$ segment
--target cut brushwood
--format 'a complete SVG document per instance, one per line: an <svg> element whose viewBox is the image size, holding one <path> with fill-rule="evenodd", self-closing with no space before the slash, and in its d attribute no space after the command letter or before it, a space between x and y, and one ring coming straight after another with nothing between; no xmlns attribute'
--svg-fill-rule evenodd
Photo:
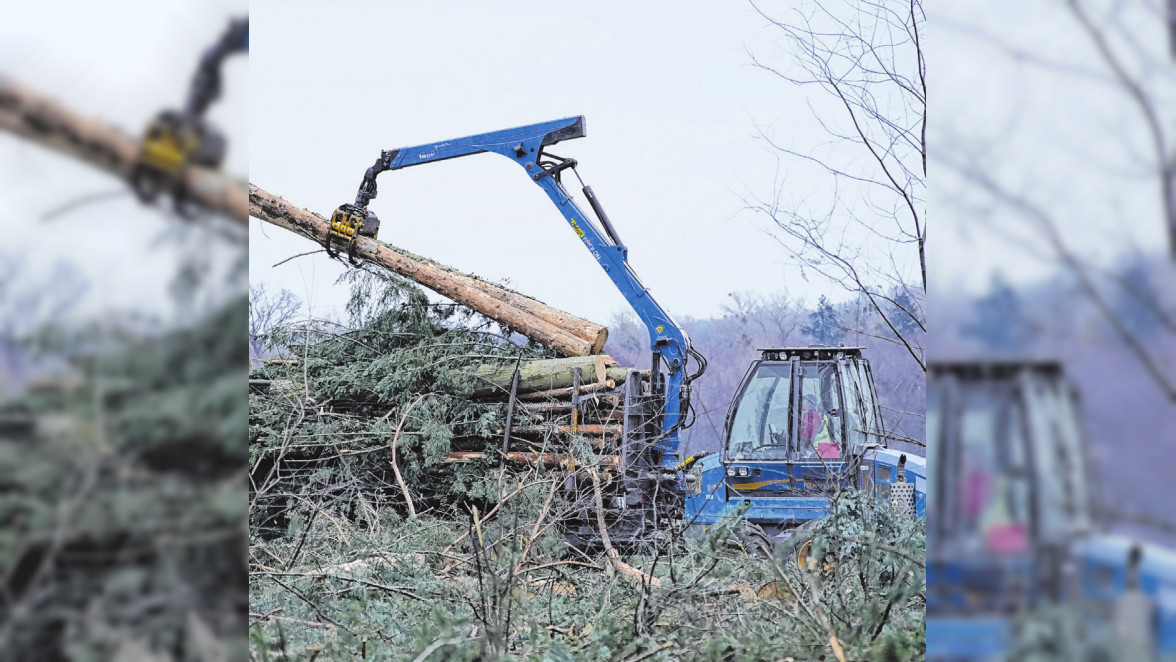
<svg viewBox="0 0 1176 662"><path fill-rule="evenodd" d="M505 289L370 238L356 237L356 254L360 257L389 269L481 314L565 356L586 356L600 353L607 338L607 328L558 310L529 297ZM295 206L281 198L251 184L249 212L251 216L299 234L322 245L329 229L327 220L310 211Z"/></svg>
<svg viewBox="0 0 1176 662"><path fill-rule="evenodd" d="M132 171L138 158L138 140L117 128L78 113L24 86L0 76L0 128L105 171L129 183ZM245 224L248 220L248 204L244 186L219 172L199 167L189 167L185 174L187 192L193 202Z"/></svg>

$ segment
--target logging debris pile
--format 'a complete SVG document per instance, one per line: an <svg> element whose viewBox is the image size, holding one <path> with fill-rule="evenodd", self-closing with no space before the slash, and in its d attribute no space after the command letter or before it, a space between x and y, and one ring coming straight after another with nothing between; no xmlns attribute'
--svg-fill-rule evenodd
<svg viewBox="0 0 1176 662"><path fill-rule="evenodd" d="M303 499L312 492L361 520L389 510L406 517L430 510L452 515L455 504L494 502L501 482L496 476L536 468L597 468L607 482L621 463L617 447L622 433L622 390L628 379L645 379L647 372L619 366L608 355L562 357L532 341L520 347L488 329L490 323L465 308L430 304L421 290L392 274L355 269L342 276L354 289L347 308L350 329L324 321L305 321L270 330L265 340L279 355L250 372L250 466L255 534L279 536L288 525L290 496Z"/></svg>
<svg viewBox="0 0 1176 662"><path fill-rule="evenodd" d="M559 527L582 508L584 493L567 489L569 475L584 475L589 497L609 480L610 444L617 431L617 380L644 376L596 357L562 358L537 342L517 347L485 319L461 307L431 304L416 286L384 271L350 270L344 277L352 287L347 325L313 320L279 327L265 337L280 355L251 371L250 645L254 659L487 660L805 659L922 660L922 525L873 508L868 496L847 492L812 547L818 558L833 553L836 563L801 570L786 554L765 557L748 552L738 514L696 537L684 537L679 526L667 527L665 538L622 557L613 550L586 552L568 544ZM582 417L571 435L567 394L574 367L581 368ZM520 366L513 420L506 422L515 365Z"/></svg>
<svg viewBox="0 0 1176 662"><path fill-rule="evenodd" d="M607 482L620 464L618 446L622 431L622 389L628 379L645 379L647 372L619 366L607 355L561 358L535 342L520 347L488 329L489 322L459 307L430 304L420 290L393 274L352 269L343 276L354 288L347 310L353 327L345 330L330 322L304 321L270 331L265 340L280 353L250 374L253 525L260 536L280 535L288 523L289 497L313 492L360 519L391 511L410 517L423 510L451 511L456 503L496 501L500 474L537 468L598 468Z"/></svg>
<svg viewBox="0 0 1176 662"><path fill-rule="evenodd" d="M242 387L246 354L240 340L247 331L246 301L240 296L192 327L146 336L136 328L111 328L116 321L78 330L58 326L44 335L62 342L39 350L70 364L73 376L48 381L0 407L36 422L24 430L0 429L0 660L246 659L246 603L238 588L246 582L242 465L247 456L240 440L246 433L247 410Z"/></svg>

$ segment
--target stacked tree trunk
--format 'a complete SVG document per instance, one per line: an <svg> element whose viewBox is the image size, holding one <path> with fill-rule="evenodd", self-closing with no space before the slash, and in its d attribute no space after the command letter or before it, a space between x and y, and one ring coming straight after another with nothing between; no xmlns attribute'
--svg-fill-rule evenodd
<svg viewBox="0 0 1176 662"><path fill-rule="evenodd" d="M518 365L519 379L516 392L532 399L571 394L570 390L575 384L575 371L579 369L581 392L611 388L625 381L629 368L617 367L617 362L605 354L592 357L577 357L558 359L529 361ZM495 399L497 395L509 393L516 368L514 362L496 365L488 364L479 366L474 373L475 384L470 396Z"/></svg>
<svg viewBox="0 0 1176 662"><path fill-rule="evenodd" d="M576 443L588 444L580 451L590 451L596 463L606 472L620 466L619 444L624 432L624 392L630 378L648 381L649 371L618 366L615 360L606 355L480 365L471 370L471 385L460 394L484 403L501 403L506 411L504 426L496 431L498 452L488 452L486 438L478 436L457 437L444 461L450 465L501 457L506 462L517 465L575 468ZM299 399L302 390L293 379L250 379L251 392ZM276 359L266 363L296 364L298 359ZM338 414L346 414L347 404L337 401L333 406L341 409Z"/></svg>
<svg viewBox="0 0 1176 662"><path fill-rule="evenodd" d="M484 365L475 369L473 386L468 394L484 401L502 402L506 407L506 425L499 432L502 436L501 457L512 464L575 467L577 454L576 443L586 443L599 466L605 470L620 467L619 447L624 425L623 392L625 384L634 374L643 380L646 373L618 366L611 357L599 355L594 357L542 360L496 366ZM489 454L475 448L485 440L473 441L474 446L467 450L462 448L462 440L458 440L453 451L446 458L446 463L460 463L486 459Z"/></svg>

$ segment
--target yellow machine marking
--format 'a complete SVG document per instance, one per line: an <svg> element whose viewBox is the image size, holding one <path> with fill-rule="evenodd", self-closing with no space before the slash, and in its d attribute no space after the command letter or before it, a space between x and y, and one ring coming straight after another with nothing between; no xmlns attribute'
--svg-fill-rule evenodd
<svg viewBox="0 0 1176 662"><path fill-rule="evenodd" d="M355 237L362 225L362 220L357 217L349 215L336 211L332 218L330 228L330 234L345 239L350 240Z"/></svg>
<svg viewBox="0 0 1176 662"><path fill-rule="evenodd" d="M584 238L585 234L584 232L578 225L574 219L569 219L569 223L574 230L581 239Z"/></svg>
<svg viewBox="0 0 1176 662"><path fill-rule="evenodd" d="M675 467L675 471L684 471L690 468L697 460L697 456L693 455L679 463L680 464Z"/></svg>
<svg viewBox="0 0 1176 662"><path fill-rule="evenodd" d="M160 127L153 127L143 139L140 146L142 162L149 167L174 175L178 173L189 159L196 148L196 141L195 136L188 136Z"/></svg>
<svg viewBox="0 0 1176 662"><path fill-rule="evenodd" d="M733 483L730 486L735 489L758 489L770 485L788 483L792 481L789 477L785 479L782 479L758 482L737 484Z"/></svg>

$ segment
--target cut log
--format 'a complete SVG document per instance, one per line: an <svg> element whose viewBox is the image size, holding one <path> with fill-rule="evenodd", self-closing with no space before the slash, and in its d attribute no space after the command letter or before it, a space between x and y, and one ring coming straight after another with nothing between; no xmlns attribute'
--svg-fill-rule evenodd
<svg viewBox="0 0 1176 662"><path fill-rule="evenodd" d="M505 454L506 460L513 463L532 465L539 463L546 467L552 467L569 466L570 456L560 454L524 452L510 452ZM488 454L482 452L465 452L460 451L447 454L443 461L452 464L469 462L486 459ZM599 467L619 468L620 464L619 456L613 455L606 455L595 458Z"/></svg>
<svg viewBox="0 0 1176 662"><path fill-rule="evenodd" d="M112 126L77 113L26 87L0 76L0 130L5 130L103 170L129 182L132 170L138 158L138 139ZM206 208L244 223L248 223L248 202L244 185L217 171L191 166L186 174L187 189L192 200Z"/></svg>
<svg viewBox="0 0 1176 662"><path fill-rule="evenodd" d="M356 253L359 257L389 269L422 285L566 356L572 357L599 354L607 337L607 328L550 307L538 301L453 270L437 263L367 237L356 237ZM250 215L301 235L322 245L329 229L327 220L308 210L296 207L283 199L251 184L249 200Z"/></svg>
<svg viewBox="0 0 1176 662"><path fill-rule="evenodd" d="M580 416L581 421L589 421L593 423L612 423L623 421L624 413L620 407L594 409L582 412ZM544 422L566 423L570 418L569 406L563 406L558 409L534 410L526 409L537 419ZM534 403L520 403L524 405L529 405ZM558 405L564 403L552 403Z"/></svg>
<svg viewBox="0 0 1176 662"><path fill-rule="evenodd" d="M506 304L528 313L559 328L563 329L588 342L597 349L594 354L602 350L607 339L608 328L577 317L533 299L482 280L478 280L473 284L484 291L488 296L501 300Z"/></svg>
<svg viewBox="0 0 1176 662"><path fill-rule="evenodd" d="M550 433L572 434L572 425L533 425L531 426L515 426L512 430L512 434L525 435L539 435ZM585 424L577 425L577 433L584 435L600 436L609 435L620 435L622 431L622 425Z"/></svg>
<svg viewBox="0 0 1176 662"><path fill-rule="evenodd" d="M600 395L588 394L581 402L582 406L605 410L619 409L619 402L617 397L613 395ZM569 412L574 406L569 402L533 402L523 403L523 407L528 411L542 413L546 412L565 413Z"/></svg>
<svg viewBox="0 0 1176 662"><path fill-rule="evenodd" d="M573 385L575 368L580 368L584 386L607 380L623 383L630 369L616 366L616 361L610 357L602 355L597 357L577 357L528 361L519 365L518 394L557 389L567 388ZM509 392L515 368L514 362L505 362L501 364L483 364L474 369L475 385L470 395L478 398ZM604 370L604 375L596 372L601 366Z"/></svg>
<svg viewBox="0 0 1176 662"><path fill-rule="evenodd" d="M531 401L540 400L569 398L572 394L574 388L571 387L539 391L520 395L518 399ZM611 379L602 382L598 382L586 385L582 385L579 390L581 394L601 391L610 390L616 387L616 383Z"/></svg>

